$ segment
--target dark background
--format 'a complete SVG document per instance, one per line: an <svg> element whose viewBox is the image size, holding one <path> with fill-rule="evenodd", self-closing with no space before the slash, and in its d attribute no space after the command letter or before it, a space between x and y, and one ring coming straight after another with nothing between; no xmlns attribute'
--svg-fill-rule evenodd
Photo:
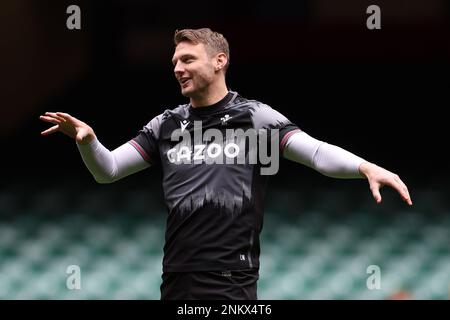
<svg viewBox="0 0 450 320"><path fill-rule="evenodd" d="M187 101L180 93L170 62L173 51L172 37L175 29L209 27L224 34L230 43L231 61L227 81L229 87L245 97L265 102L281 112L312 136L340 146L399 174L413 191L419 188L443 188L450 174L446 157L447 139L447 118L444 114L450 103L448 92L450 64L449 26L450 4L445 0L413 1L285 1L169 2L136 0L96 1L21 1L1 2L0 36L2 40L0 81L1 129L3 182L20 184L26 179L57 185L62 180L96 184L85 169L73 142L59 133L43 139L39 133L49 126L39 120L38 116L46 111L68 112L91 125L104 145L112 149L132 138L143 125L167 108L172 108ZM280 173L271 180L274 185L343 186L353 183L326 178L299 165L283 160ZM374 3L381 7L382 30L367 30L366 25L366 7ZM75 3L81 7L81 30L66 29L67 6ZM154 183L159 186L160 170L151 170L120 183Z"/></svg>

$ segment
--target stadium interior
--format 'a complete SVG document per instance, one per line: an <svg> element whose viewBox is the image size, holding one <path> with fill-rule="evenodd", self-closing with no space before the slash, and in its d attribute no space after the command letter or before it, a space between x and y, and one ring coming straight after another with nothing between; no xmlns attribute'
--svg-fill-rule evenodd
<svg viewBox="0 0 450 320"><path fill-rule="evenodd" d="M110 185L97 184L84 166L74 142L60 134L42 138L39 133L48 127L37 118L46 111L65 111L92 125L103 144L112 149L133 138L146 123L164 110L186 102L179 92L170 61L173 53L172 35L175 29L208 26L223 33L231 45L231 62L227 77L230 88L249 98L260 100L278 110L312 136L344 148L399 174L409 187L414 205L409 208L392 189L382 188L383 202L375 205L366 181L332 179L283 158L280 171L269 183L264 224L261 236L261 265L258 292L259 299L450 299L450 235L449 164L445 154L448 144L448 118L443 115L450 104L449 86L450 62L450 2L446 0L377 1L382 13L382 30L367 30L366 25L368 1L353 0L337 1L313 0L287 1L229 2L226 10L206 0L180 8L170 3L134 0L96 1L37 1L15 0L0 3L0 32L2 41L0 83L0 133L2 173L0 184L0 299L159 299L166 213L162 191L160 168L152 168ZM66 7L76 3L81 9L81 30L68 30ZM67 290L68 266L79 265L81 272L81 290ZM372 266L380 267L380 287L368 289Z"/></svg>

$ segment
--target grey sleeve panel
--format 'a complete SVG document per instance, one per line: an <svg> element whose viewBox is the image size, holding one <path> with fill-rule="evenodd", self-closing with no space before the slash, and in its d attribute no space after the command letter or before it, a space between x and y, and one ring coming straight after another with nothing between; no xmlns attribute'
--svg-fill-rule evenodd
<svg viewBox="0 0 450 320"><path fill-rule="evenodd" d="M159 162L159 153L158 142L160 135L161 126L164 118L164 113L159 115L154 118L146 125L139 132L137 136L130 141L130 142L139 152L145 160L152 164Z"/></svg>
<svg viewBox="0 0 450 320"><path fill-rule="evenodd" d="M301 131L297 126L289 120L283 115L269 106L265 104L259 103L255 103L250 109L253 124L255 130L265 129L271 132L270 137L275 139L276 135L273 129L277 130L279 139L278 144L282 153L288 138L295 132Z"/></svg>
<svg viewBox="0 0 450 320"><path fill-rule="evenodd" d="M164 113L153 118L148 124L144 126L143 131L148 132L148 133L153 135L156 139L159 139L160 130L161 126L162 120Z"/></svg>
<svg viewBox="0 0 450 320"><path fill-rule="evenodd" d="M286 117L266 104L260 103L255 103L250 109L253 125L256 130L261 129L268 129L277 128L279 129L291 124L292 124Z"/></svg>

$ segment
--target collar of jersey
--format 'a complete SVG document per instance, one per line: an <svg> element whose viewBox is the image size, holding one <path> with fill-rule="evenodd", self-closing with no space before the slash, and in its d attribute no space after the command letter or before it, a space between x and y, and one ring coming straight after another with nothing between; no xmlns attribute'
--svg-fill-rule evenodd
<svg viewBox="0 0 450 320"><path fill-rule="evenodd" d="M190 113L197 115L207 115L215 113L223 109L228 103L232 101L235 96L237 95L235 92L229 91L225 97L213 105L194 108L189 103L189 109Z"/></svg>

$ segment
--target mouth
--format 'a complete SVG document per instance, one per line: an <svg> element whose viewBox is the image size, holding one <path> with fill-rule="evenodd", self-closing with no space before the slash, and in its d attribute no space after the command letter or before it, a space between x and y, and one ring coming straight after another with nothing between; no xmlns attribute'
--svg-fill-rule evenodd
<svg viewBox="0 0 450 320"><path fill-rule="evenodd" d="M183 77L179 79L179 82L184 89L188 84L191 79L192 78L187 77Z"/></svg>

